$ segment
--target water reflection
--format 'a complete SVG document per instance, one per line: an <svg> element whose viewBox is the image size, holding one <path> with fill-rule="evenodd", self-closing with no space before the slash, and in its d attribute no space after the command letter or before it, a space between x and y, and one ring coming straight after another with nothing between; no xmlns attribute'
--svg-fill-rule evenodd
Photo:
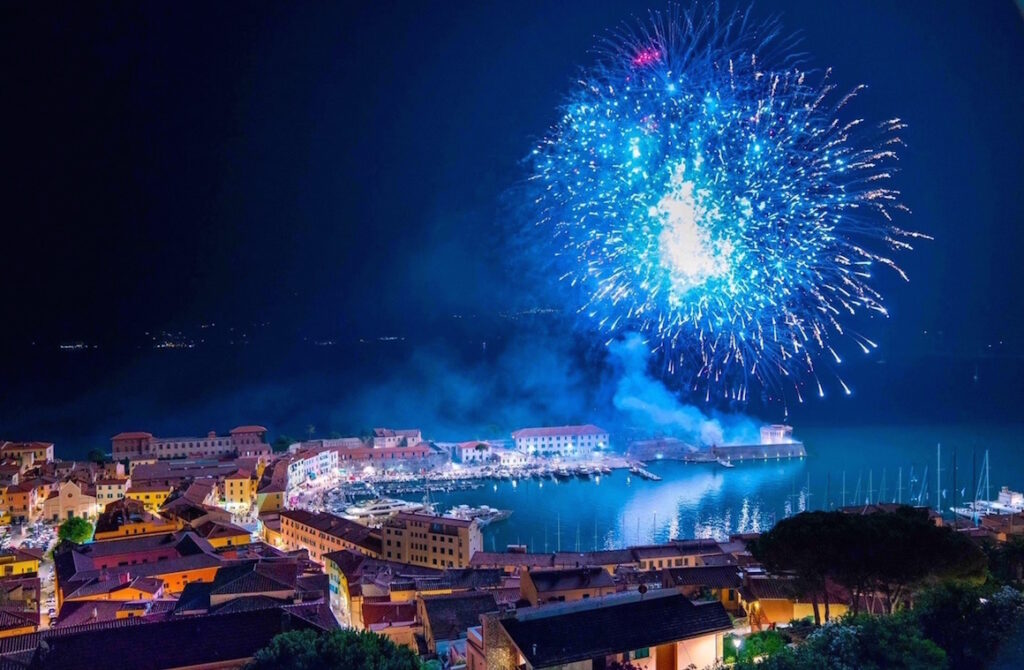
<svg viewBox="0 0 1024 670"><path fill-rule="evenodd" d="M590 481L571 480L566 482L522 480L515 486L504 481L475 490L432 495L443 511L458 504L485 505L514 510L511 519L485 528L485 549L501 551L509 544L526 544L530 551L542 552L604 549L690 537L726 539L730 533L761 531L787 514L808 508L806 490L804 460L748 462L727 470L717 465L688 465L665 461L652 466L664 479L659 483L628 476L625 470Z"/></svg>

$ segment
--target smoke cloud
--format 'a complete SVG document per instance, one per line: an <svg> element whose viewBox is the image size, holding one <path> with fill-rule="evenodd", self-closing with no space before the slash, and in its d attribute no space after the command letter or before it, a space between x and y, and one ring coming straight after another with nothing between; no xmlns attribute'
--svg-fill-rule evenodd
<svg viewBox="0 0 1024 670"><path fill-rule="evenodd" d="M640 334L630 333L622 339L610 343L609 352L621 373L612 400L615 407L635 429L644 427L700 445L757 442L758 426L752 419L737 415L722 415L710 416L697 407L685 404L659 380L649 375L648 364L651 353Z"/></svg>

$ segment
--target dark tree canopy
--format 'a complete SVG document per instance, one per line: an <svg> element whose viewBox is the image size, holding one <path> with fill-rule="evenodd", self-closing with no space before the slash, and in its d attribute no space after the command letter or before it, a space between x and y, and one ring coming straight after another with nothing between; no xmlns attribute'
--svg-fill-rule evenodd
<svg viewBox="0 0 1024 670"><path fill-rule="evenodd" d="M339 630L327 633L305 630L279 634L264 648L257 652L249 668L253 670L420 670L419 659L407 648L398 646L386 637L367 631Z"/></svg>
<svg viewBox="0 0 1024 670"><path fill-rule="evenodd" d="M901 608L912 591L936 580L946 579L983 578L986 563L984 554L973 542L949 528L933 525L926 511L904 506L893 511L859 515L836 512L808 512L785 519L752 543L751 552L772 572L793 574L797 589L808 595L826 594L826 578L846 587L851 595L853 609L856 614L861 595L870 591L883 594L890 612ZM817 601L812 599L818 622Z"/></svg>
<svg viewBox="0 0 1024 670"><path fill-rule="evenodd" d="M92 536L93 532L93 525L88 521L82 518L76 517L67 520L60 525L58 532L58 538L61 540L67 540L79 544L87 542Z"/></svg>

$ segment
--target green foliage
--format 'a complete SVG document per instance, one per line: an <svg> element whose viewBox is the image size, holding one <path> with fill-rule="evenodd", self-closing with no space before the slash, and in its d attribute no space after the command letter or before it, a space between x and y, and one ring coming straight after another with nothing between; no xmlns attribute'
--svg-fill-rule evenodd
<svg viewBox="0 0 1024 670"><path fill-rule="evenodd" d="M777 631L763 631L751 635L746 638L738 651L737 660L744 661L752 661L758 658L772 656L784 650L791 640Z"/></svg>
<svg viewBox="0 0 1024 670"><path fill-rule="evenodd" d="M883 670L941 670L947 667L946 655L938 646L923 637L910 616L901 613L893 616L878 617L863 615L847 617L822 627L811 634L803 644L795 648L786 648L758 663L748 660L741 661L735 665L736 670Z"/></svg>
<svg viewBox="0 0 1024 670"><path fill-rule="evenodd" d="M845 586L851 595L853 610L857 612L860 594L876 590L886 596L891 612L899 609L913 590L943 579L981 579L985 571L986 557L973 542L949 528L934 526L925 511L903 506L893 512L860 515L837 512L819 512L803 513L782 521L750 545L754 556L773 572L794 574L796 590L806 595L822 594L827 579Z"/></svg>
<svg viewBox="0 0 1024 670"><path fill-rule="evenodd" d="M988 666L1010 633L1024 622L1024 594L1008 586L994 592L989 588L947 582L924 592L916 599L913 615L924 636L931 640L946 652L951 670L979 670Z"/></svg>
<svg viewBox="0 0 1024 670"><path fill-rule="evenodd" d="M88 521L82 518L74 517L63 522L60 526L58 532L58 538L80 544L84 543L90 540L93 534L93 525Z"/></svg>
<svg viewBox="0 0 1024 670"><path fill-rule="evenodd" d="M279 435L271 444L273 452L282 452L286 451L290 445L299 441L287 435Z"/></svg>
<svg viewBox="0 0 1024 670"><path fill-rule="evenodd" d="M251 670L419 670L420 664L416 654L404 647L398 647L388 638L369 631L338 630L326 633L304 630L279 634L264 648L257 652L249 666Z"/></svg>
<svg viewBox="0 0 1024 670"><path fill-rule="evenodd" d="M107 454L103 450L96 448L89 450L87 456L87 460L101 465L107 461Z"/></svg>
<svg viewBox="0 0 1024 670"><path fill-rule="evenodd" d="M1001 584L1020 586L1024 583L1024 537L1018 536L1011 536L1007 541L1001 543L989 542L982 545L987 557L989 569L992 579Z"/></svg>

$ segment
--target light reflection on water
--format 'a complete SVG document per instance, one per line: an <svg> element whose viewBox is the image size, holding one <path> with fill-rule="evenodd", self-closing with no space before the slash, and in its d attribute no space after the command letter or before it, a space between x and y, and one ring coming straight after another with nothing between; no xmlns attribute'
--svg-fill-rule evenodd
<svg viewBox="0 0 1024 670"><path fill-rule="evenodd" d="M865 503L867 499L908 502L913 491L924 493L923 504L935 505L935 444L942 441L943 473L947 478L952 470L952 447L958 447L960 488L970 488L966 482L977 475L971 467L982 458L985 449L991 450L993 496L1003 484L1020 491L1024 486L1024 425L965 424L941 426L868 426L804 429L799 432L808 448L808 459L746 462L728 470L716 464L687 465L675 462L653 462L649 468L665 478L660 482L648 482L620 470L599 480L565 482L522 480L514 488L510 482L489 483L476 491L430 494L442 512L457 504L486 505L513 510L512 518L484 529L486 550L502 550L509 544L526 544L531 551L565 551L613 548L674 538L726 538L730 533L763 531L783 517L805 510ZM942 482L948 508L950 480ZM897 474L902 475L902 486L896 485Z"/></svg>
<svg viewBox="0 0 1024 670"><path fill-rule="evenodd" d="M799 460L749 463L727 470L715 465L687 465L665 461L650 467L664 478L662 482L650 482L621 471L600 480L559 482L524 479L514 486L509 482L491 483L475 491L431 494L442 512L457 504L488 505L514 510L512 518L484 529L487 550L500 550L509 544L527 544L532 551L582 551L664 541L678 537L727 538L730 533L758 531L774 522L784 509L774 503L781 497L786 500L792 487L792 508L801 510L806 505L799 489L805 463Z"/></svg>

